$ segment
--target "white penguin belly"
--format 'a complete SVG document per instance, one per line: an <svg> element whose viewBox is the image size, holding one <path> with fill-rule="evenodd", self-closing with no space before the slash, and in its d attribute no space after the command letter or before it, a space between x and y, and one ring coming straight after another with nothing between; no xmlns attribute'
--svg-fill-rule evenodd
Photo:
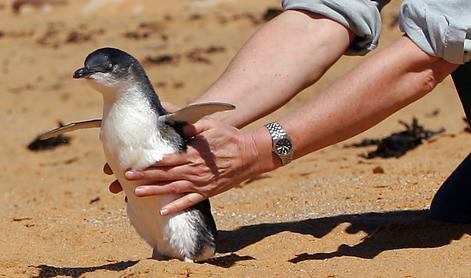
<svg viewBox="0 0 471 278"><path fill-rule="evenodd" d="M191 227L192 219L191 212L183 212L170 216L161 216L160 211L163 206L177 199L179 195L173 195L142 197L136 197L134 191L136 187L146 183L142 181L129 181L124 176L124 172L129 169L140 170L147 168L162 159L164 155L177 152L177 148L162 140L158 130L141 130L137 132L129 132L123 133L123 129L115 124L108 124L104 120L102 127L101 138L108 163L121 184L128 199L127 210L130 221L139 235L159 254L184 260L190 260L190 251L194 250L197 238L197 232Z"/></svg>

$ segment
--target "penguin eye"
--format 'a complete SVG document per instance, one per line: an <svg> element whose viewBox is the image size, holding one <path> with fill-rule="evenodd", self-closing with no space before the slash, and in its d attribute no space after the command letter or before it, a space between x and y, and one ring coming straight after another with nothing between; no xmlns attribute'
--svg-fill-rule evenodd
<svg viewBox="0 0 471 278"><path fill-rule="evenodd" d="M105 63L107 64L103 64L101 67L103 72L109 72L113 70L113 64L111 63Z"/></svg>

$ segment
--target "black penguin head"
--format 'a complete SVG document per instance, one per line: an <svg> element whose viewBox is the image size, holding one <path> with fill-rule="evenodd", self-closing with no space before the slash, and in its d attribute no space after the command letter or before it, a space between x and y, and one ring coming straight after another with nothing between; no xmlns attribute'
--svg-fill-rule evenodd
<svg viewBox="0 0 471 278"><path fill-rule="evenodd" d="M122 88L131 86L136 82L149 82L140 63L133 57L127 53L118 49L112 48L101 48L89 54L86 59L83 68L76 70L73 76L75 78L85 78L92 83L90 84L101 92L112 91L116 91Z"/></svg>

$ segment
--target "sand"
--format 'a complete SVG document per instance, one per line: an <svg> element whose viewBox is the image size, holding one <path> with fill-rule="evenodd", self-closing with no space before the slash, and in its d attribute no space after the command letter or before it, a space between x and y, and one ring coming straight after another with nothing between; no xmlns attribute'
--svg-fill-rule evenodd
<svg viewBox="0 0 471 278"><path fill-rule="evenodd" d="M435 222L427 219L427 209L440 184L468 153L470 134L464 132L463 112L451 80L447 80L423 99L395 114L376 127L350 140L309 155L281 169L261 176L212 199L213 211L220 232L219 251L215 259L203 264L187 264L177 260L157 261L149 259L152 251L137 235L128 223L122 195L109 194L108 185L113 179L103 174L101 169L105 161L96 129L72 133L71 144L42 152L31 152L26 147L37 134L56 125L58 121L68 122L101 117L101 97L84 83L71 78L73 71L82 65L84 57L94 49L105 46L121 47L143 61L150 56L162 63L146 63L145 67L161 98L179 105L185 105L201 93L214 81L247 38L262 24L261 18L268 7L279 7L279 1L271 0L208 1L110 1L106 6L100 1L79 0L39 7L22 6L17 14L11 10L11 1L0 1L0 111L2 142L0 149L0 204L0 277L19 277L293 277L469 277L471 246L471 225L452 225ZM446 132L400 158L367 160L358 156L371 148L358 149L344 148L345 144L359 141L367 137L381 137L402 129L397 120L411 121L414 116L429 129L446 128ZM280 110L248 127L254 128L299 106L362 60L358 57L344 57L314 86L304 91ZM394 1L383 11L384 27L381 48L389 45L402 35L394 24L400 1ZM379 165L385 173L373 173Z"/></svg>

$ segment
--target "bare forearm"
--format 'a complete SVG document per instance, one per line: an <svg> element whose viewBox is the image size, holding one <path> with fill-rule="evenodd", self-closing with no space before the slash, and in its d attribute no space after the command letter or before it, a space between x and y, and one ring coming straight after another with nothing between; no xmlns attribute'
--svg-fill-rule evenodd
<svg viewBox="0 0 471 278"><path fill-rule="evenodd" d="M291 136L294 142L295 158L316 150L353 136L377 123L399 109L419 98L433 89L435 85L456 68L456 66L425 54L407 38L402 38L394 45L370 57L364 62L336 82L328 89L301 108L278 120ZM261 128L253 132L245 132L216 120L203 120L185 128L188 136L197 135L186 152L166 157L151 169L138 173L126 173L127 178L147 180L146 185L136 189L136 195L143 196L189 193L162 208L162 214L177 212L192 206L205 199L228 190L244 180L264 172L272 170L280 166L280 160L272 154L272 141L266 129ZM258 97L252 99L235 90L237 97L233 100L245 99L241 112L248 106L266 104ZM241 124L248 119L235 117ZM249 115L253 117L265 109Z"/></svg>
<svg viewBox="0 0 471 278"><path fill-rule="evenodd" d="M316 97L299 109L279 120L282 126L287 129L294 142L295 152L295 157L299 157L311 152L341 141L351 137L373 126L401 108L418 99L430 91L450 73L455 69L457 65L450 64L439 58L429 56L421 50L405 36L396 43L390 47L369 57L365 62L357 67L340 79L324 92ZM257 142L266 153L271 143L266 131L262 127L257 133Z"/></svg>
<svg viewBox="0 0 471 278"><path fill-rule="evenodd" d="M265 25L244 45L218 80L201 96L194 102L215 101L225 101L236 105L238 109L220 115L220 119L229 124L239 127L243 126L279 108L299 92L319 79L323 74L345 51L353 36L349 30L332 20L298 11L287 11Z"/></svg>

